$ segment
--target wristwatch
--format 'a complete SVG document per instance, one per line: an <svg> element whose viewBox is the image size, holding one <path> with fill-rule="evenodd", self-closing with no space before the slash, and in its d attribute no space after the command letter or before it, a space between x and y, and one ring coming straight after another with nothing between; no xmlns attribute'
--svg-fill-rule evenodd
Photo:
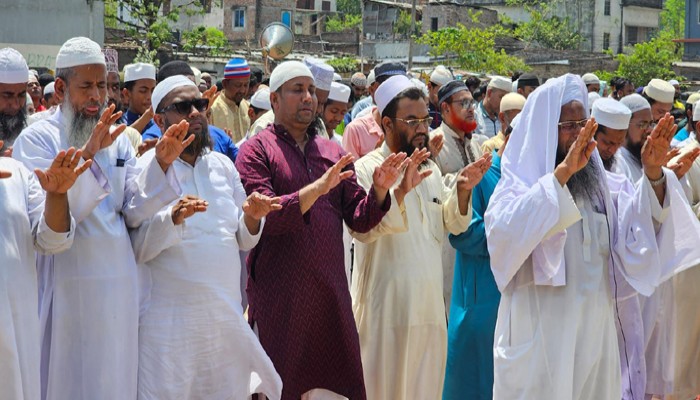
<svg viewBox="0 0 700 400"><path fill-rule="evenodd" d="M647 177L649 180L652 187L656 187L662 185L666 182L666 177L665 173L662 172L662 177L656 180L652 180Z"/></svg>

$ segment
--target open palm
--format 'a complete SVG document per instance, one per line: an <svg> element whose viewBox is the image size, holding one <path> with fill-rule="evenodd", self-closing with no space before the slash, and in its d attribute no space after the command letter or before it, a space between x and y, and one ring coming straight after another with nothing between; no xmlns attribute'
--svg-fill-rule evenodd
<svg viewBox="0 0 700 400"><path fill-rule="evenodd" d="M90 167L92 160L88 160L80 166L78 165L82 157L82 151L72 147L67 151L62 151L57 155L49 168L44 171L37 169L35 171L40 183L41 187L48 193L64 194L71 188L79 176Z"/></svg>

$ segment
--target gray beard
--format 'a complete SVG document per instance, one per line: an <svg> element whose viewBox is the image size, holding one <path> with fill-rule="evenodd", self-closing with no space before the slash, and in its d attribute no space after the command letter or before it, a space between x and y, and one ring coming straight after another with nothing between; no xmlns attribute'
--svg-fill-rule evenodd
<svg viewBox="0 0 700 400"><path fill-rule="evenodd" d="M591 159L586 166L571 177L568 182L567 185L575 201L576 200L580 200L587 201L591 204L597 204L596 200L600 194L600 190L599 181L603 173L599 168L596 162Z"/></svg>
<svg viewBox="0 0 700 400"><path fill-rule="evenodd" d="M0 140L4 140L4 144L0 151L3 151L12 145L26 125L26 120L27 116L25 108L20 108L19 112L13 116L9 116L5 114L0 114Z"/></svg>
<svg viewBox="0 0 700 400"><path fill-rule="evenodd" d="M65 120L67 139L69 146L77 148L82 148L87 142L91 135L103 112L106 108L106 103L101 105L98 113L93 117L88 117L77 111L71 105L68 92L66 92L64 100L61 106L63 115Z"/></svg>

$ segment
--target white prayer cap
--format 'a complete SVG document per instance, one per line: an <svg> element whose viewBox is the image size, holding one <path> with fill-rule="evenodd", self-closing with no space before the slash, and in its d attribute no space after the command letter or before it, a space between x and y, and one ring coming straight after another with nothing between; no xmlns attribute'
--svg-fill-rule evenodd
<svg viewBox="0 0 700 400"><path fill-rule="evenodd" d="M394 75L382 83L377 89L375 93L375 102L376 102L379 114L381 115L388 104L401 92L409 88L415 87L413 83L404 75Z"/></svg>
<svg viewBox="0 0 700 400"><path fill-rule="evenodd" d="M692 118L694 122L699 122L700 120L700 100L699 100L694 103L693 104L693 116Z"/></svg>
<svg viewBox="0 0 700 400"><path fill-rule="evenodd" d="M190 86L197 87L190 79L183 75L175 75L165 79L156 85L152 95L152 106L155 112L157 111L161 101L172 91L177 88L185 86Z"/></svg>
<svg viewBox="0 0 700 400"><path fill-rule="evenodd" d="M680 84L678 80L674 79L670 80L667 82L673 86L679 86Z"/></svg>
<svg viewBox="0 0 700 400"><path fill-rule="evenodd" d="M592 73L587 73L582 76L582 77L584 84L588 85L591 84L600 84L600 80L597 75L596 75Z"/></svg>
<svg viewBox="0 0 700 400"><path fill-rule="evenodd" d="M500 107L500 111L503 112L514 110L522 110L526 101L525 97L518 93L512 93L512 92L505 95L501 100Z"/></svg>
<svg viewBox="0 0 700 400"><path fill-rule="evenodd" d="M421 90L424 96L429 96L429 92L427 86L424 82L417 78L412 78L410 79L414 86L415 86Z"/></svg>
<svg viewBox="0 0 700 400"><path fill-rule="evenodd" d="M649 97L661 103L674 103L675 89L670 83L660 79L652 79L647 85L644 89L644 93Z"/></svg>
<svg viewBox="0 0 700 400"><path fill-rule="evenodd" d="M338 101L336 102L347 103L350 97L351 91L350 87L341 83L336 82L332 82L330 92L327 100Z"/></svg>
<svg viewBox="0 0 700 400"><path fill-rule="evenodd" d="M314 76L309 68L304 63L296 61L287 61L278 65L272 72L270 76L270 91L272 92L276 91L285 83L292 79L299 77L308 77L314 80ZM316 81L315 85L318 85L318 81ZM330 82L329 87L330 89Z"/></svg>
<svg viewBox="0 0 700 400"><path fill-rule="evenodd" d="M304 64L308 67L315 81L316 88L321 90L330 91L331 85L332 80L333 82L334 69L329 65L318 59L311 57L306 57L304 60Z"/></svg>
<svg viewBox="0 0 700 400"><path fill-rule="evenodd" d="M156 69L153 65L145 63L136 63L132 64L129 64L124 67L124 83L128 82L144 79L156 80Z"/></svg>
<svg viewBox="0 0 700 400"><path fill-rule="evenodd" d="M341 75L337 73L334 73L333 76L333 82L340 82L342 79Z"/></svg>
<svg viewBox="0 0 700 400"><path fill-rule="evenodd" d="M27 82L34 82L38 83L38 77L35 75L31 73L29 73Z"/></svg>
<svg viewBox="0 0 700 400"><path fill-rule="evenodd" d="M55 93L55 82L51 82L45 86L43 92L44 95L51 94Z"/></svg>
<svg viewBox="0 0 700 400"><path fill-rule="evenodd" d="M267 110L271 110L270 95L270 89L267 87L262 87L258 90L257 90L251 98L251 105L256 108L261 109Z"/></svg>
<svg viewBox="0 0 700 400"><path fill-rule="evenodd" d="M376 78L375 77L375 73L374 69L372 69L369 74L367 78L367 86L369 86L375 83Z"/></svg>
<svg viewBox="0 0 700 400"><path fill-rule="evenodd" d="M651 109L649 102L642 96L636 93L634 93L624 97L619 101L629 108L632 113L645 109Z"/></svg>
<svg viewBox="0 0 700 400"><path fill-rule="evenodd" d="M198 69L196 67L190 66L194 74L194 82L198 87L201 82L201 80L202 72Z"/></svg>
<svg viewBox="0 0 700 400"><path fill-rule="evenodd" d="M431 72L430 81L435 84L442 85L453 80L454 79L452 74L446 67L442 65L438 65L432 73Z"/></svg>
<svg viewBox="0 0 700 400"><path fill-rule="evenodd" d="M494 76L490 81L487 87L488 88L494 88L502 90L507 92L511 92L512 90L512 81L508 79L498 76Z"/></svg>
<svg viewBox="0 0 700 400"><path fill-rule="evenodd" d="M589 111L591 111L594 103L602 98L601 97L597 92L589 92L588 95L588 101Z"/></svg>
<svg viewBox="0 0 700 400"><path fill-rule="evenodd" d="M600 98L592 107L592 116L599 125L612 129L624 130L628 129L632 113L628 107L618 101L611 98Z"/></svg>
<svg viewBox="0 0 700 400"><path fill-rule="evenodd" d="M99 45L90 39L85 37L76 37L70 39L63 44L56 57L56 68L67 68L84 65L99 64L106 65L105 57Z"/></svg>
<svg viewBox="0 0 700 400"><path fill-rule="evenodd" d="M0 49L0 83L11 84L25 83L28 82L29 69L25 60L21 54L15 49L7 47L7 48Z"/></svg>
<svg viewBox="0 0 700 400"><path fill-rule="evenodd" d="M694 106L697 101L700 100L700 93L696 92L691 94L690 94L686 101L686 104L688 104L692 106Z"/></svg>

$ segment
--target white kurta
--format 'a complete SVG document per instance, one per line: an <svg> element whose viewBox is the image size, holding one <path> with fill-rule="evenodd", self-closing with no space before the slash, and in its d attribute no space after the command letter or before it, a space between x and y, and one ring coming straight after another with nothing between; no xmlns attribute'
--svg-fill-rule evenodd
<svg viewBox="0 0 700 400"><path fill-rule="evenodd" d="M217 153L209 152L196 160L194 167L178 158L172 166L184 193L195 195L209 202L208 211L194 214L181 225L173 225L171 214L174 201L132 233L132 242L138 263L145 263L151 274L150 295L139 324L139 399L244 399L252 393L264 393L270 400L281 398L282 382L254 333L244 319L241 302L239 250L251 250L258 242L264 223L257 235L252 235L244 224L242 207L246 194L234 165L227 157ZM140 165L154 156L151 150L138 161Z"/></svg>
<svg viewBox="0 0 700 400"><path fill-rule="evenodd" d="M54 253L63 251L72 245L75 223L71 218L71 230L67 233L56 233L47 226L44 217L44 194L35 175L17 161L6 157L0 157L0 170L11 171L12 177L0 180L0 236L2 243L0 250L0 361L0 399L12 399L39 400L41 391L40 380L40 341L41 331L39 318L37 312L37 276L35 258L35 249L43 253Z"/></svg>
<svg viewBox="0 0 700 400"><path fill-rule="evenodd" d="M144 170L137 169L133 148L127 138L121 134L111 146L95 154L91 168L79 177L68 193L70 207L77 224L73 247L64 253L49 257L40 257L37 262L40 291L40 317L43 325L42 358L42 389L47 399L127 399L136 397L138 340L138 278L137 269L126 226L136 226L179 195L179 188L170 171L166 177L156 162L149 163ZM32 168L47 168L60 150L69 148L61 109L50 118L36 123L24 130L15 143L13 156Z"/></svg>
<svg viewBox="0 0 700 400"><path fill-rule="evenodd" d="M465 231L471 219L471 209L463 216L459 214L456 188L444 187L438 167L430 160L427 166L434 172L406 196L400 208L393 197L391 208L379 225L365 234L350 232L356 240L352 289L353 310L359 333L365 383L368 399L441 399L446 362L447 336L443 292L443 282L441 252L446 231L457 234ZM367 189L371 188L373 171L390 153L385 143L381 148L368 154L356 163L358 182Z"/></svg>

